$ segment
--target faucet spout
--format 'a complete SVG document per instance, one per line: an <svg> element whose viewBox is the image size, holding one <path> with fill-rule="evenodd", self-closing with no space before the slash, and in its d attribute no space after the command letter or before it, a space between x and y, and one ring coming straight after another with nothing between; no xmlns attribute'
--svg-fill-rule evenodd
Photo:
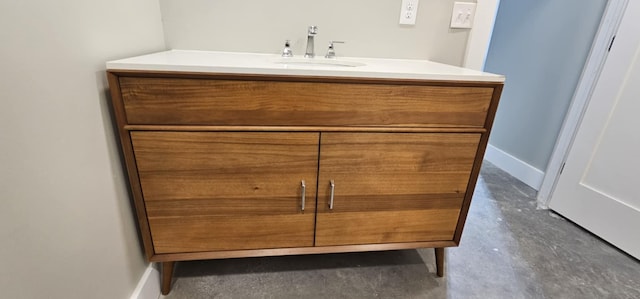
<svg viewBox="0 0 640 299"><path fill-rule="evenodd" d="M315 55L314 42L314 38L317 33L318 28L316 27L318 26L309 26L308 29L307 40L307 44L306 51L304 57L307 58L313 58Z"/></svg>

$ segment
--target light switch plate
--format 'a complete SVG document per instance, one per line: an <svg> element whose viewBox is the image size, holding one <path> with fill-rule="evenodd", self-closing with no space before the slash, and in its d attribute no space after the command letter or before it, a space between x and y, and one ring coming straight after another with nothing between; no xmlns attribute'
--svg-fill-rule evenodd
<svg viewBox="0 0 640 299"><path fill-rule="evenodd" d="M413 25L415 24L417 15L419 0L402 0L402 3L400 15L399 24L408 25Z"/></svg>
<svg viewBox="0 0 640 299"><path fill-rule="evenodd" d="M452 28L472 28L473 21L475 14L476 7L476 3L462 2L455 2L453 8L450 26Z"/></svg>

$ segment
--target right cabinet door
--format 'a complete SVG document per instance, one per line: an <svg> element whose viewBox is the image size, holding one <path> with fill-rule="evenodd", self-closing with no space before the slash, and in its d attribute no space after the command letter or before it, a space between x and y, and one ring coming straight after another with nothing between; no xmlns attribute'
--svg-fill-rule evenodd
<svg viewBox="0 0 640 299"><path fill-rule="evenodd" d="M318 203L315 246L320 246L452 240L456 227L480 139L479 133L322 133L321 138L318 184Z"/></svg>

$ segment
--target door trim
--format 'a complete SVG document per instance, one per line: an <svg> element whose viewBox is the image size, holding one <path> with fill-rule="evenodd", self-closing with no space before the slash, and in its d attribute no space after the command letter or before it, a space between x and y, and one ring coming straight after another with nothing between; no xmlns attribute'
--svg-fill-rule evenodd
<svg viewBox="0 0 640 299"><path fill-rule="evenodd" d="M555 145L537 196L538 208L547 209L569 151L573 143L578 128L581 122L609 52L610 45L617 32L629 0L609 0L605 9L600 25L593 42L591 51L585 64L581 77L577 86L571 103Z"/></svg>

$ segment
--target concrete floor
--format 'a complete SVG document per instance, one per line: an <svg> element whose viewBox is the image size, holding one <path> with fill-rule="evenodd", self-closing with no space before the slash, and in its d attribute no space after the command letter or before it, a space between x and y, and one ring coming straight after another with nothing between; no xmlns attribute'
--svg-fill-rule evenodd
<svg viewBox="0 0 640 299"><path fill-rule="evenodd" d="M163 298L171 299L186 298L192 299L205 298L640 298L640 262L550 211L536 209L535 191L489 163L484 163L460 246L446 249L446 277L438 278L435 274L434 249L300 256L255 258L185 262L177 263L172 292Z"/></svg>

